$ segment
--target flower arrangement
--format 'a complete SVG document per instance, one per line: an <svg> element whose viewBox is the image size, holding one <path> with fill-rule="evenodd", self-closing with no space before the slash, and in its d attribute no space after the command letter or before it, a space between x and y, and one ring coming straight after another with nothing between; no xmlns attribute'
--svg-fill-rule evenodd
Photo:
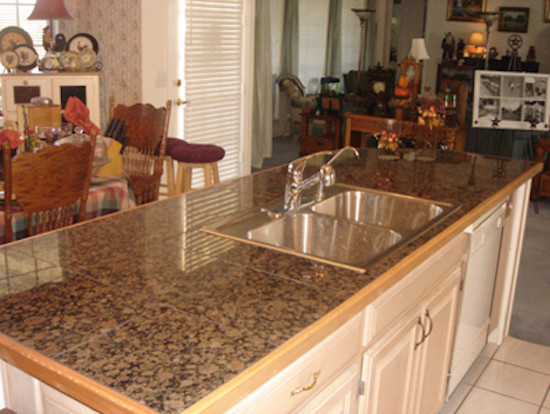
<svg viewBox="0 0 550 414"><path fill-rule="evenodd" d="M16 130L10 129L0 130L0 143L3 147L4 143L8 142L12 150L17 148L23 140L22 139L20 135Z"/></svg>
<svg viewBox="0 0 550 414"><path fill-rule="evenodd" d="M436 107L432 105L427 108L418 107L418 124L423 126L427 126L430 132L435 128L443 124L443 117L440 113L436 111Z"/></svg>
<svg viewBox="0 0 550 414"><path fill-rule="evenodd" d="M379 151L379 158L392 159L399 158L398 152L399 146L399 139L395 133L389 133L385 129L379 134L374 135L378 142L377 147Z"/></svg>

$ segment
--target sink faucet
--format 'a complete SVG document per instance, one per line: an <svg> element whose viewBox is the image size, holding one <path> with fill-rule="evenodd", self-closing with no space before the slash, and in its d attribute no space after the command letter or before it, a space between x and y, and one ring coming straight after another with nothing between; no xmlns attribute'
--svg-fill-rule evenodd
<svg viewBox="0 0 550 414"><path fill-rule="evenodd" d="M287 179L284 198L284 207L285 211L293 210L299 206L301 202L301 195L303 191L318 184L319 186L316 195L316 201L322 200L324 187L333 185L336 180L336 176L335 171L331 164L342 154L347 151L352 151L359 160L359 152L354 147L346 146L335 153L332 151L323 151L314 153L307 156L296 159L289 164L287 172ZM323 155L334 155L326 164L322 165L320 171L306 179L303 178L303 172L308 161L311 159Z"/></svg>

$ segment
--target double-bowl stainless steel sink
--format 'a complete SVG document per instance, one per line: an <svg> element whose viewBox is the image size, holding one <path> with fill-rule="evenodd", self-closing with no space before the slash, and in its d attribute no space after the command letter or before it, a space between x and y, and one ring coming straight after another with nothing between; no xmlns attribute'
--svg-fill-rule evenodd
<svg viewBox="0 0 550 414"><path fill-rule="evenodd" d="M224 223L208 226L202 230L210 233L312 259L322 262L363 272L369 264L410 242L457 210L460 206L375 190L338 184L325 189L325 197L322 201L305 203L301 207L277 217L270 213L268 209L255 209Z"/></svg>

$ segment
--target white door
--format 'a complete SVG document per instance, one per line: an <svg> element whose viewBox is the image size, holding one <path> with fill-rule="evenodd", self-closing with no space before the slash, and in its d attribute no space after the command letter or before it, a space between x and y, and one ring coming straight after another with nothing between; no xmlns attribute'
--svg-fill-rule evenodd
<svg viewBox="0 0 550 414"><path fill-rule="evenodd" d="M253 76L253 32L254 0L188 0L184 1L168 0L161 2L154 0L142 0L143 13L142 17L144 37L143 76L143 93L145 101L160 104L171 98L173 105L173 115L170 122L170 136L180 137L192 143L207 143L222 146L226 152L224 159L219 163L220 179L224 180L250 173L251 123L251 111ZM193 174L194 184L201 185L202 177L198 174Z"/></svg>

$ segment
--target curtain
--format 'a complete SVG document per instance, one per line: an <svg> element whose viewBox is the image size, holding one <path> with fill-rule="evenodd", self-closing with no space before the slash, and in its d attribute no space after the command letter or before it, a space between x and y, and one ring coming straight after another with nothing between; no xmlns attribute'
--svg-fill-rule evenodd
<svg viewBox="0 0 550 414"><path fill-rule="evenodd" d="M272 113L273 111L272 104L271 43L270 4L266 1L256 1L255 28L254 57L254 78L253 101L252 126L252 167L261 169L264 157L271 157L272 151Z"/></svg>
<svg viewBox="0 0 550 414"><path fill-rule="evenodd" d="M341 30L342 0L329 0L329 11L328 24L327 41L325 57L325 75L339 77L342 72Z"/></svg>
<svg viewBox="0 0 550 414"><path fill-rule="evenodd" d="M299 27L298 23L299 17L298 0L285 0L283 23L283 32L281 50L281 58L280 75L291 74L297 76L298 74L298 53Z"/></svg>

